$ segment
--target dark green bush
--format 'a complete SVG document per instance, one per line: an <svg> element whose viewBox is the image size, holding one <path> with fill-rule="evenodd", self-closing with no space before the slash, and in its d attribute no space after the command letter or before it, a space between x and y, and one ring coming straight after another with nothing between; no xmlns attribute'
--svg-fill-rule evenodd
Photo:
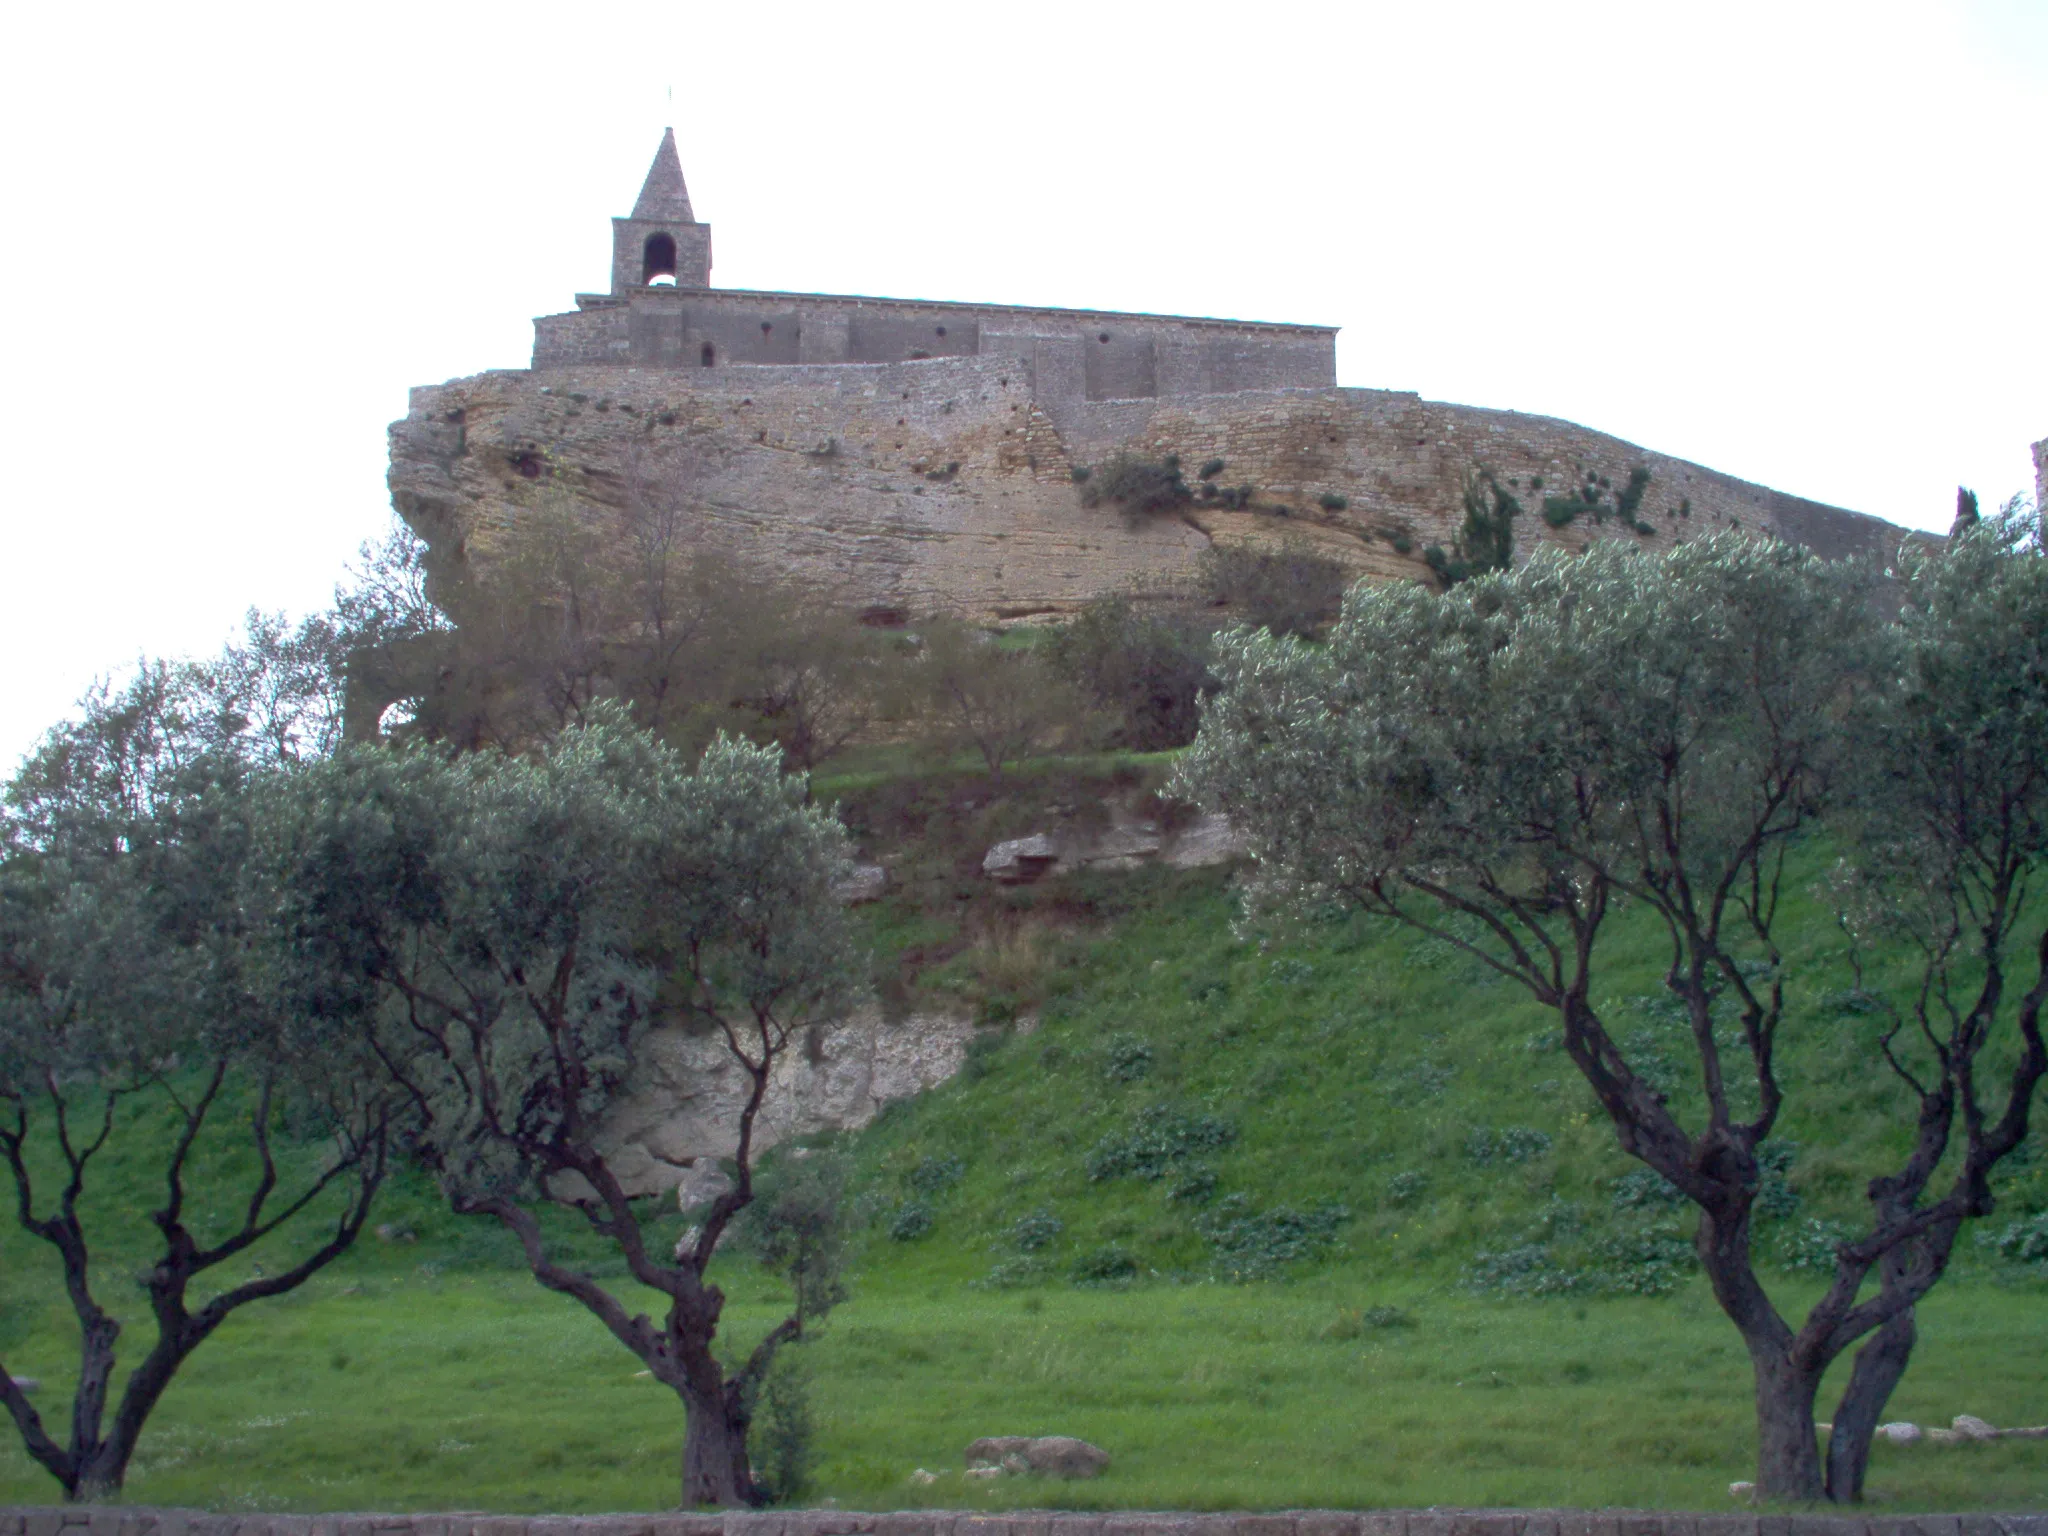
<svg viewBox="0 0 2048 1536"><path fill-rule="evenodd" d="M1156 460L1122 452L1080 479L1083 506L1114 505L1132 520L1176 511L1195 499L1183 476L1178 455L1169 454Z"/></svg>
<svg viewBox="0 0 2048 1536"><path fill-rule="evenodd" d="M931 1207L923 1201L911 1201L899 1208L888 1228L888 1234L894 1241L907 1242L919 1240L931 1231L935 1220Z"/></svg>
<svg viewBox="0 0 2048 1536"><path fill-rule="evenodd" d="M1229 1121L1207 1115L1192 1115L1169 1106L1155 1105L1140 1112L1125 1130L1105 1136L1087 1158L1086 1169L1091 1182L1127 1176L1151 1180L1162 1178L1178 1163L1200 1152L1219 1150L1231 1144L1237 1132Z"/></svg>
<svg viewBox="0 0 2048 1536"><path fill-rule="evenodd" d="M1153 1047L1140 1037L1128 1033L1111 1036L1105 1045L1105 1073L1113 1082L1134 1084L1150 1075L1153 1065Z"/></svg>
<svg viewBox="0 0 2048 1536"><path fill-rule="evenodd" d="M1033 1253L1048 1247L1064 1229L1064 1223L1048 1209L1041 1207L1028 1213L1013 1224L1011 1231L1012 1242L1020 1252Z"/></svg>
<svg viewBox="0 0 2048 1536"><path fill-rule="evenodd" d="M1552 1138L1544 1132L1526 1127L1513 1126L1502 1128L1478 1128L1468 1135L1465 1145L1466 1154L1473 1162L1483 1165L1496 1163L1519 1164L1548 1153L1554 1144Z"/></svg>
<svg viewBox="0 0 2048 1536"><path fill-rule="evenodd" d="M1182 746L1193 740L1199 719L1199 699L1215 687L1209 664L1213 648L1209 624L1191 615L1141 607L1123 596L1108 596L1091 601L1072 622L1051 637L1047 653L1055 670L1113 719L1116 744L1146 751Z"/></svg>
<svg viewBox="0 0 2048 1536"><path fill-rule="evenodd" d="M1137 1275L1139 1267L1135 1256L1116 1244L1110 1244L1079 1256L1072 1266L1071 1274L1076 1285L1102 1287L1126 1285Z"/></svg>
<svg viewBox="0 0 2048 1536"><path fill-rule="evenodd" d="M1219 1277L1241 1282L1269 1279L1284 1265L1326 1254L1335 1244L1336 1231L1351 1214L1345 1206L1333 1203L1302 1210L1282 1205L1263 1211L1253 1208L1247 1196L1240 1194L1225 1198L1212 1216L1197 1219L1197 1230L1209 1244Z"/></svg>
<svg viewBox="0 0 2048 1536"><path fill-rule="evenodd" d="M1242 546L1212 547L1202 555L1201 582L1210 600L1227 606L1236 618L1279 635L1313 636L1336 617L1352 575L1340 562L1318 553L1305 542L1291 541L1278 550L1263 550Z"/></svg>

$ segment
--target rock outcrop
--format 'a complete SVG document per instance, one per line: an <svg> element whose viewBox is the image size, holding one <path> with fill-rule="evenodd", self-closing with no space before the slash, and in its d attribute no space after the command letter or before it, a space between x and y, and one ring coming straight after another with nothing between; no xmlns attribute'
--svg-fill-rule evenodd
<svg viewBox="0 0 2048 1536"><path fill-rule="evenodd" d="M839 1023L815 1028L779 1061L754 1137L756 1153L803 1134L863 1127L887 1103L919 1093L950 1079L960 1068L975 1026L964 1016L922 1012L894 1021L869 1008ZM639 1080L615 1111L606 1135L609 1160L629 1193L639 1195L678 1188L684 1205L707 1203L721 1188L717 1162L736 1151L738 1119L748 1085L720 1037L667 1028L653 1036Z"/></svg>
<svg viewBox="0 0 2048 1536"><path fill-rule="evenodd" d="M467 579L505 548L507 532L545 506L566 507L603 526L659 510L684 520L691 544L829 586L864 608L908 615L946 610L993 622L1070 611L1100 593L1188 577L1210 543L1264 545L1302 538L1368 577L1421 579L1424 549L1456 537L1467 477L1484 466L1522 499L1519 547L1617 538L1659 548L1701 531L1735 526L1838 554L1892 548L1903 532L1881 521L1785 495L1558 420L1423 401L1412 394L1335 387L1059 405L1056 421L1036 399L1026 359L981 355L888 364L643 370L607 367L491 372L413 391L410 413L391 428L390 486L397 511L428 541L435 592L460 622ZM1192 482L1253 489L1248 507L1198 499L1181 513L1129 521L1112 508L1080 506L1072 473L1125 448L1148 455L1178 453ZM1553 528L1541 514L1543 498L1591 484L1611 508ZM1653 476L1632 525L1610 512L1615 493L1638 466ZM1216 459L1224 466L1204 483L1196 472Z"/></svg>

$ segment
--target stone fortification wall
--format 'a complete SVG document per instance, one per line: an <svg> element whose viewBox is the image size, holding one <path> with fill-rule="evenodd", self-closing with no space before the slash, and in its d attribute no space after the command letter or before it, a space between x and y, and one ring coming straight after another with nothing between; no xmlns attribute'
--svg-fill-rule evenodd
<svg viewBox="0 0 2048 1536"><path fill-rule="evenodd" d="M909 613L946 610L994 621L1070 611L1105 591L1186 580L1211 542L1260 544L1305 538L1367 576L1420 580L1423 548L1455 537L1466 475L1483 465L1514 485L1529 513L1517 530L1518 549L1614 537L1656 548L1725 526L1793 539L1832 554L1890 550L1903 533L1878 520L1797 499L1561 421L1420 400L1415 394L1349 389L1271 389L1149 400L1088 401L1063 384L1048 396L1038 386L1056 360L1042 350L888 363L657 369L600 367L489 373L413 391L410 414L392 427L390 484L397 509L429 542L439 591L458 613L465 577L503 548L507 531L546 504L602 521L661 506L685 518L695 543L837 589L852 604ZM1255 488L1245 509L1198 501L1182 515L1129 523L1112 508L1082 508L1070 472L1123 448L1180 455L1189 475L1211 458L1226 461L1217 483ZM1639 464L1654 475L1641 511L1650 534L1584 518L1561 530L1543 524L1537 478L1553 493L1598 475L1617 488Z"/></svg>
<svg viewBox="0 0 2048 1536"><path fill-rule="evenodd" d="M578 311L536 318L535 369L618 365L679 370L781 364L879 364L954 357L1011 356L1032 361L1041 399L1081 402L1335 384L1334 331L1327 328L1165 316L652 285L616 295L580 295Z"/></svg>
<svg viewBox="0 0 2048 1536"><path fill-rule="evenodd" d="M830 1510L549 1516L379 1514L275 1515L118 1507L0 1509L0 1536L2048 1536L2048 1514L1861 1515L1542 1510L1307 1511L1193 1514L1172 1512L1084 1513L1032 1510L993 1514L932 1510L867 1513Z"/></svg>

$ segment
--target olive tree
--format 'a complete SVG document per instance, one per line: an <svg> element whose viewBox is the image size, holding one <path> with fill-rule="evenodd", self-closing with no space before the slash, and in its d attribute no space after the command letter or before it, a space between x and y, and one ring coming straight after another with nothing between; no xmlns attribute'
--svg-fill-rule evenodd
<svg viewBox="0 0 2048 1536"><path fill-rule="evenodd" d="M605 707L528 759L483 752L456 759L353 750L287 784L294 828L281 882L306 1011L367 1040L422 1122L413 1145L459 1212L501 1222L517 1239L538 1282L586 1306L684 1405L683 1503L738 1505L758 1498L745 1443L755 1394L779 1346L796 1339L838 1293L807 1271L797 1276L797 1306L733 1371L714 1352L724 1295L705 1273L722 1234L754 1198L754 1131L778 1061L805 1026L844 1007L859 969L832 887L847 862L844 831L780 772L779 752L719 738L692 773L676 754ZM627 1192L608 1155L607 1112L645 1059L650 1031L664 1022L714 1032L744 1072L748 1086L734 1126L733 1182L673 1256ZM667 1298L659 1320L633 1312L630 1298L575 1267L550 1239L549 1205L571 1204L591 1231L617 1245L632 1281Z"/></svg>
<svg viewBox="0 0 2048 1536"><path fill-rule="evenodd" d="M232 657L218 672L151 664L124 688L96 691L79 720L53 731L9 785L0 856L0 1147L19 1227L53 1254L51 1283L66 1295L79 1324L79 1365L67 1432L49 1426L0 1362L0 1396L30 1455L76 1500L118 1491L148 1418L186 1359L241 1306L294 1290L346 1251L358 1237L385 1173L394 1103L347 1045L308 1028L275 987L274 898L261 879L251 781L297 732L275 728L293 709L243 710L251 694L276 704L291 688ZM147 1215L155 1235L144 1242L92 1194L106 1155L152 1166L162 1194ZM103 1283L110 1264L122 1279L135 1270L156 1331L115 1395L114 1376L124 1324Z"/></svg>
<svg viewBox="0 0 2048 1536"><path fill-rule="evenodd" d="M1960 492L1957 530L1941 553L1908 549L1901 559L1897 683L1872 701L1852 808L1843 832L1850 846L1834 881L1859 980L1874 949L1908 957L1910 985L1902 1000L1865 990L1884 1018L1878 1053L1915 1108L1911 1153L1901 1166L1868 1185L1876 1232L1898 1234L1867 1272L1852 1252L1837 1264L1835 1291L1876 1276L1889 1315L1857 1356L1828 1443L1827 1487L1836 1498L1861 1496L1871 1437L1916 1342L1914 1306L1946 1268L1963 1221L1994 1209L1991 1173L2027 1136L2031 1095L2048 1071L2041 1016L2048 999L2048 922L2035 898L2048 867L2048 572L2038 514L2013 503L1996 519L1980 520L1968 492Z"/></svg>
<svg viewBox="0 0 2048 1536"><path fill-rule="evenodd" d="M1941 1061L1906 1161L1872 1181L1868 1229L1839 1248L1834 1282L1803 1319L1787 1318L1761 1284L1752 1252L1752 1216L1761 1181L1758 1148L1781 1119L1787 1090L1778 1059L1789 977L1777 934L1788 850L1852 790L1870 755L1925 753L1928 741L1856 723L1911 704L1899 695L1894 645L1859 574L1789 547L1728 536L1691 542L1661 558L1606 544L1577 557L1544 550L1519 570L1483 575L1440 593L1408 587L1357 588L1324 648L1242 632L1220 647L1220 693L1181 772L1185 789L1243 829L1259 862L1259 886L1273 899L1349 902L1441 937L1520 985L1561 1019L1564 1046L1611 1122L1621 1149L1656 1170L1699 1210L1695 1247L1718 1302L1741 1334L1753 1364L1761 1491L1779 1499L1853 1498L1849 1484L1828 1485L1812 1412L1824 1370L1858 1341L1891 1330L1938 1276L1957 1222L1990 1208L1986 1173L2022 1133L2039 1074L2038 988L2014 1015L1982 1016L1929 1044ZM1628 1058L1596 997L1603 932L1624 903L1648 915L1667 941L1666 983L1687 1019L1697 1087L1680 1107ZM1880 1373L1858 1371L1837 1421L1835 1460L1856 1462L1888 1387ZM2005 596L1987 608L1981 641L2048 626L2037 600ZM2000 1028L2027 1040L1996 1081L2004 1101L1987 1112L1989 1046ZM1924 724L1933 737L1971 731L1965 708ZM1955 1114L1968 1121L1967 1151L1942 1161ZM1926 633L1974 645L1930 607ZM1938 1166L1950 1184L1937 1200L1922 1201Z"/></svg>

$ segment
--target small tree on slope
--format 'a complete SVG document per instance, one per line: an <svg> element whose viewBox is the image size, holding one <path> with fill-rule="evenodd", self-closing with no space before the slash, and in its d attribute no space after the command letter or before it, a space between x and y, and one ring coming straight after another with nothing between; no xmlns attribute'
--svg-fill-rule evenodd
<svg viewBox="0 0 2048 1536"><path fill-rule="evenodd" d="M1357 588L1325 648L1241 634L1218 657L1224 684L1182 769L1185 787L1248 834L1270 898L1348 901L1436 935L1472 954L1559 1013L1566 1049L1610 1118L1621 1148L1672 1182L1700 1211L1695 1248L1721 1306L1742 1334L1754 1367L1761 1491L1777 1499L1856 1498L1871 1431L1911 1344L1911 1307L1938 1280L1962 1220L1990 1211L1989 1170L2020 1141L2043 1068L2040 971L2016 1000L1999 985L2007 955L2048 941L2020 930L2024 878L2041 870L2043 729L2048 673L2028 652L2048 630L2048 593L2036 544L1971 545L1968 565L1909 577L1918 598L1904 635L1878 625L1860 581L1797 550L1727 537L1691 542L1661 559L1606 545L1575 558L1542 551L1522 570L1480 577L1441 594L1405 587ZM1953 946L1931 950L1919 1062L1897 1049L1893 1064L1918 1095L1919 1123L1905 1163L1871 1182L1868 1230L1839 1247L1834 1284L1799 1324L1781 1316L1754 1271L1751 1218L1760 1183L1758 1151L1785 1107L1777 1051L1789 980L1775 936L1787 848L1855 787L1876 827L1894 807L1921 807L1918 847L1949 849L1924 903L1932 914L1972 912ZM1602 928L1624 900L1651 912L1668 940L1667 985L1684 1010L1696 1056L1699 1108L1691 1123L1632 1065L1594 1000ZM1824 1470L1812 1410L1827 1365L1873 1334L1853 1373ZM1989 819L1943 823L1935 812L1956 773L1982 774ZM1967 1007L1943 1007L1972 947L1993 969ZM1996 700L2009 747L1993 753L1973 712ZM1975 673L1984 697L1940 704L1941 679ZM1905 878L1911 852L1863 861L1876 878ZM1967 905L1983 891L2005 892L1992 922ZM2002 849L1995 874L1965 867L1991 843ZM1734 1008L1734 1035L1718 1027L1717 1004ZM1919 658L1900 684L1899 645Z"/></svg>
<svg viewBox="0 0 2048 1536"><path fill-rule="evenodd" d="M802 804L801 784L780 775L778 752L719 739L690 774L675 755L601 706L593 724L563 733L532 761L483 752L455 761L354 751L291 784L296 825L287 879L308 1009L368 1038L425 1123L416 1147L459 1212L499 1220L516 1236L539 1283L579 1301L683 1401L686 1423L681 1482L684 1505L740 1505L759 1498L745 1444L754 1395L777 1351L836 1298L836 1288L798 1275L796 1308L731 1374L713 1351L724 1296L705 1274L721 1235L753 1198L753 1134L776 1063L803 1026L844 1006L857 968L832 884L845 866L845 835L829 814ZM716 1032L745 1073L748 1088L734 1127L736 1178L680 1253L646 1226L606 1156L606 1114L644 1059L650 1030L663 1020ZM573 1203L593 1231L617 1245L633 1281L668 1298L657 1322L551 1250L540 1213L552 1199Z"/></svg>

